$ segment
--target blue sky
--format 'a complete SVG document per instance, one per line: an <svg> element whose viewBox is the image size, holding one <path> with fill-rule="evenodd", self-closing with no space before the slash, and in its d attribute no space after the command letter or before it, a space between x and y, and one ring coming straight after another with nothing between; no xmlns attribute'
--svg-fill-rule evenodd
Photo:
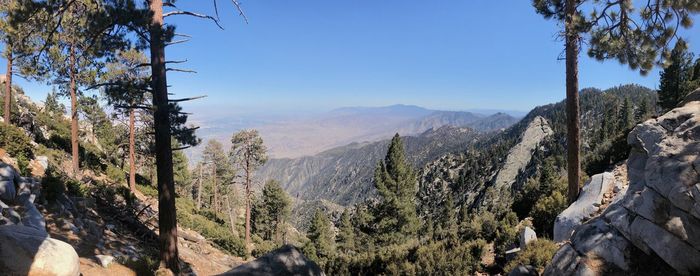
<svg viewBox="0 0 700 276"><path fill-rule="evenodd" d="M224 31L204 20L183 17L167 19L178 26L178 32L194 36L191 42L168 47L165 55L171 60L187 59L186 68L196 70L197 74L170 73L168 78L176 97L208 94L208 98L185 104L195 112L230 114L261 111L326 110L344 106L377 106L401 103L440 109L458 110L476 108L491 108L515 110L528 110L535 106L558 101L564 98L564 61L556 60L564 46L554 39L558 26L536 14L528 1L487 1L443 0L439 1L357 0L332 1L316 0L293 1L283 0L241 0L251 24L245 25L228 1L218 1ZM658 81L658 71L643 77L612 60L602 63L590 59L583 53L580 62L580 86L605 88L624 83L638 83L655 89ZM186 9L213 14L213 7L210 1L179 0L177 4ZM32 97L42 99L49 88L20 81ZM685 36L691 40L691 49L700 53L700 37L690 37L686 31Z"/></svg>

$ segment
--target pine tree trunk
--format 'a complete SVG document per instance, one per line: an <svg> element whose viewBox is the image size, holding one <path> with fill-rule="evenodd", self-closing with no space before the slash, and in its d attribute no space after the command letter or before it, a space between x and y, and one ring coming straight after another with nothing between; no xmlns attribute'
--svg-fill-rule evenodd
<svg viewBox="0 0 700 276"><path fill-rule="evenodd" d="M213 168L212 175L213 186L214 192L214 196L213 209L215 213L217 213L219 209L218 192L217 175L216 170L216 165L213 161L212 164Z"/></svg>
<svg viewBox="0 0 700 276"><path fill-rule="evenodd" d="M129 112L129 185L132 192L136 192L136 177L135 154L135 111L132 107Z"/></svg>
<svg viewBox="0 0 700 276"><path fill-rule="evenodd" d="M69 91L71 99L71 141L72 157L73 173L74 177L79 177L79 145L78 140L79 132L78 119L78 115L77 96L75 75L76 67L76 63L75 50L73 45L71 45L69 51L69 58L70 82Z"/></svg>
<svg viewBox="0 0 700 276"><path fill-rule="evenodd" d="M202 189L202 176L203 178L202 169L202 165L200 165L199 168L198 190L197 197L197 210L200 210L201 208Z"/></svg>
<svg viewBox="0 0 700 276"><path fill-rule="evenodd" d="M578 65L579 43L580 37L577 30L575 30L573 19L576 14L576 0L567 0L566 5L566 25L565 23L566 39L565 45L566 51L566 89L567 133L567 146L568 188L568 202L574 202L578 197L579 191L580 169L580 115L578 83Z"/></svg>
<svg viewBox="0 0 700 276"><path fill-rule="evenodd" d="M231 232L234 234L236 234L235 225L235 217L232 210L230 206L230 201L228 196L226 196L226 203L227 211L229 216L230 222Z"/></svg>
<svg viewBox="0 0 700 276"><path fill-rule="evenodd" d="M5 85L5 93L4 98L5 102L4 107L4 120L6 124L11 124L11 102L12 98L11 94L12 88L12 80L13 70L12 66L13 60L11 45L7 44L7 67Z"/></svg>
<svg viewBox="0 0 700 276"><path fill-rule="evenodd" d="M155 144L158 196L159 202L159 235L161 264L178 276L180 272L177 242L177 229L173 166L168 98L164 48L163 37L163 2L159 0L150 0L150 9L152 16L150 27L150 45L152 80L154 116Z"/></svg>
<svg viewBox="0 0 700 276"><path fill-rule="evenodd" d="M250 168L247 159L246 162L246 167L245 171L246 177L245 191L246 201L246 209L245 238L246 245L247 247L250 243L250 225L251 213L250 190Z"/></svg>

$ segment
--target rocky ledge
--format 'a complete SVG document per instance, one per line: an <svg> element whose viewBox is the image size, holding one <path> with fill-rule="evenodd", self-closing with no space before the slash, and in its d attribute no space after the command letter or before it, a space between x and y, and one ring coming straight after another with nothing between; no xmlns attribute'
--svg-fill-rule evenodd
<svg viewBox="0 0 700 276"><path fill-rule="evenodd" d="M557 220L555 228L559 227L558 239L568 241L562 245L545 271L545 275L598 275L611 273L632 274L666 274L700 275L700 90L696 90L678 107L658 118L649 120L636 126L627 138L632 150L626 163L628 186L620 195L619 200L612 200L607 208L595 208L601 205L601 191L605 191L618 176L608 173L592 177L591 186L583 189L589 194L571 207L579 206L578 211L567 210Z"/></svg>
<svg viewBox="0 0 700 276"><path fill-rule="evenodd" d="M39 179L44 173L48 165L45 157L39 157L29 163L33 177L22 177L15 168L17 163L6 154L4 150L0 149L0 273L4 275L61 275L72 276L79 275L79 258L72 246L62 241L50 238L46 230L46 221L35 205L34 200L38 197L41 187Z"/></svg>

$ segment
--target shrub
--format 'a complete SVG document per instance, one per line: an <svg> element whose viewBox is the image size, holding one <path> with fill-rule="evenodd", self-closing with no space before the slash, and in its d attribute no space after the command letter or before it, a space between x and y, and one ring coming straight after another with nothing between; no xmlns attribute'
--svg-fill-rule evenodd
<svg viewBox="0 0 700 276"><path fill-rule="evenodd" d="M158 192L156 188L152 186L148 185L144 185L136 183L138 184L136 186L137 190L138 190L145 195L152 197L156 197L158 196Z"/></svg>
<svg viewBox="0 0 700 276"><path fill-rule="evenodd" d="M509 272L519 265L530 265L536 268L539 272L541 274L548 263L550 262L558 247L553 241L546 239L540 238L527 246L512 260L504 268L505 273Z"/></svg>
<svg viewBox="0 0 700 276"><path fill-rule="evenodd" d="M246 255L245 245L241 239L232 233L229 224L220 224L210 220L204 216L200 215L194 208L194 203L190 200L185 198L181 198L176 201L177 207L177 218L180 225L197 231L220 248L232 254L243 257Z"/></svg>
<svg viewBox="0 0 700 276"><path fill-rule="evenodd" d="M79 181L71 178L66 177L62 177L63 181L65 181L67 189L69 194L80 197L86 197L89 193L89 187L88 187Z"/></svg>
<svg viewBox="0 0 700 276"><path fill-rule="evenodd" d="M117 183L126 183L126 173L121 169L111 164L108 164L105 172L108 178L113 181Z"/></svg>
<svg viewBox="0 0 700 276"><path fill-rule="evenodd" d="M51 170L47 171L45 176L42 180L42 194L46 200L50 201L54 201L62 194L66 191L66 187L64 181Z"/></svg>
<svg viewBox="0 0 700 276"><path fill-rule="evenodd" d="M539 236L544 237L552 237L553 229L554 222L558 214L568 207L566 197L559 191L555 191L550 195L540 199L531 210L530 215L533 219L533 225Z"/></svg>
<svg viewBox="0 0 700 276"><path fill-rule="evenodd" d="M33 152L33 147L31 144L31 139L27 136L23 130L15 126L6 124L0 124L0 148L5 149L8 154L17 160L20 172L24 174L29 161L34 157Z"/></svg>

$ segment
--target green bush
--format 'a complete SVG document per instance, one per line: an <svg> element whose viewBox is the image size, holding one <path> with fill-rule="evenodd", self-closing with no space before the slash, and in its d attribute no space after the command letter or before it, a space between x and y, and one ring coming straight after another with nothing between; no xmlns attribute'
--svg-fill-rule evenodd
<svg viewBox="0 0 700 276"><path fill-rule="evenodd" d="M15 158L18 163L19 169L22 174L27 174L26 170L28 163L34 156L33 151L33 147L31 144L31 139L27 136L23 130L12 125L4 124L0 124L0 148L5 149L9 156Z"/></svg>
<svg viewBox="0 0 700 276"><path fill-rule="evenodd" d="M65 181L68 192L71 195L81 197L86 197L89 193L89 187L88 187L79 181L71 178L66 177L62 177L63 181Z"/></svg>
<svg viewBox="0 0 700 276"><path fill-rule="evenodd" d="M42 194L46 200L50 201L54 201L62 194L66 192L66 187L64 181L52 171L47 171L45 176L42 180Z"/></svg>
<svg viewBox="0 0 700 276"><path fill-rule="evenodd" d="M551 260L553 256L558 249L558 246L552 241L544 238L540 238L527 246L521 251L518 254L515 259L511 260L504 268L504 272L508 273L519 265L530 265L536 268L541 275L546 266Z"/></svg>
<svg viewBox="0 0 700 276"><path fill-rule="evenodd" d="M156 197L158 196L158 192L156 188L152 186L148 185L144 185L136 183L138 184L136 186L137 190L138 190L145 195L152 197Z"/></svg>
<svg viewBox="0 0 700 276"><path fill-rule="evenodd" d="M78 180L76 180L49 168L46 172L45 176L42 179L42 194L47 201L54 201L61 195L65 193L72 196L85 197L89 194L89 188Z"/></svg>
<svg viewBox="0 0 700 276"><path fill-rule="evenodd" d="M553 228L554 222L558 214L568 207L566 197L559 191L555 191L550 195L540 199L531 210L530 215L533 219L533 225L539 237L552 237L553 233Z"/></svg>
<svg viewBox="0 0 700 276"><path fill-rule="evenodd" d="M192 229L198 232L206 238L211 241L220 248L232 254L243 257L246 256L245 246L242 240L231 232L230 226L227 224L219 224L199 214L194 208L194 204L191 200L184 198L180 198L176 201L177 207L177 216L178 222L181 226Z"/></svg>
<svg viewBox="0 0 700 276"><path fill-rule="evenodd" d="M114 165L110 164L108 164L105 172L108 178L116 183L126 183L126 173L121 169Z"/></svg>

